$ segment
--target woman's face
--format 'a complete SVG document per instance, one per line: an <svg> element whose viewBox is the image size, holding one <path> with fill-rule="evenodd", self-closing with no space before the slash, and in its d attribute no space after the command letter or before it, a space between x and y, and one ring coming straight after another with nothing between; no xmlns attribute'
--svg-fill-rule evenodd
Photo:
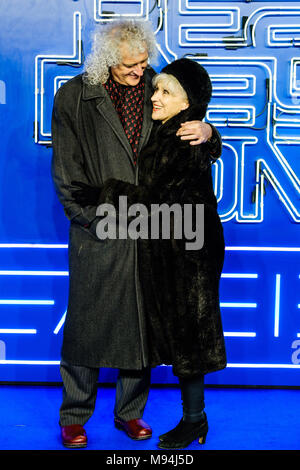
<svg viewBox="0 0 300 470"><path fill-rule="evenodd" d="M153 105L152 118L154 120L160 120L163 124L172 117L179 113L181 111L188 108L189 104L187 100L180 95L180 93L176 93L172 92L169 86L162 80L158 81L155 87L153 97L152 95L151 100Z"/></svg>

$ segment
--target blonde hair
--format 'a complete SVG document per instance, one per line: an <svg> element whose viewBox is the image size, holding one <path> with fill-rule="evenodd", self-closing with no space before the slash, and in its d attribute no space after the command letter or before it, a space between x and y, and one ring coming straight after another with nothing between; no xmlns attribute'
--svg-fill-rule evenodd
<svg viewBox="0 0 300 470"><path fill-rule="evenodd" d="M188 102L188 97L186 92L176 77L170 74L164 73L159 73L154 76L152 80L152 84L154 88L155 88L158 83L160 83L164 84L173 95L179 95L185 100Z"/></svg>
<svg viewBox="0 0 300 470"><path fill-rule="evenodd" d="M93 43L91 54L87 57L85 65L85 71L84 78L89 84L94 85L105 83L109 77L110 68L118 65L122 62L121 47L125 41L131 53L142 53L147 51L149 55L149 59L153 59L156 55L156 43L154 34L149 23L136 20L124 20L119 22L115 22L107 26L102 30L95 33Z"/></svg>

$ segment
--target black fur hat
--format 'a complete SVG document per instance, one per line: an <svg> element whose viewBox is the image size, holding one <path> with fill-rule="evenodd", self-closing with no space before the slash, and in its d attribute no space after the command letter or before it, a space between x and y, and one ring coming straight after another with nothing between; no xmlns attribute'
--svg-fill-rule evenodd
<svg viewBox="0 0 300 470"><path fill-rule="evenodd" d="M211 81L207 72L200 64L192 60L185 58L181 58L169 64L161 70L161 73L172 74L179 82L187 94L190 105L207 105L211 99L212 89Z"/></svg>

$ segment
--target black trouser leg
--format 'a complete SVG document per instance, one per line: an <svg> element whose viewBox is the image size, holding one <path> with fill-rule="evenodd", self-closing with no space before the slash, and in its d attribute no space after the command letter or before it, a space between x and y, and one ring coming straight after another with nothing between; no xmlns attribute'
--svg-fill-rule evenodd
<svg viewBox="0 0 300 470"><path fill-rule="evenodd" d="M127 421L134 419L142 418L148 397L150 388L151 374L151 368L145 368L140 371L120 370L116 386L116 398L114 412L115 416Z"/></svg>
<svg viewBox="0 0 300 470"><path fill-rule="evenodd" d="M63 382L63 400L60 409L60 425L63 426L74 424L79 424L84 425L92 415L94 411L97 394L97 384L99 373L99 368L93 368L82 366L77 366L71 365L62 360L60 366L60 370ZM120 370L116 386L116 395L114 412L116 416L126 421L142 417L149 393L150 385L151 369L147 368L140 371L134 371Z"/></svg>
<svg viewBox="0 0 300 470"><path fill-rule="evenodd" d="M180 378L179 381L181 390L181 394L183 410L183 420L190 422L196 422L201 421L204 415L203 411L205 406L204 401L204 377L202 374L192 379L184 379Z"/></svg>
<svg viewBox="0 0 300 470"><path fill-rule="evenodd" d="M65 426L73 424L79 424L84 425L92 415L94 411L97 392L97 384L99 373L99 368L93 368L71 365L64 361L61 361L60 370L63 382L63 399L60 411L60 425Z"/></svg>

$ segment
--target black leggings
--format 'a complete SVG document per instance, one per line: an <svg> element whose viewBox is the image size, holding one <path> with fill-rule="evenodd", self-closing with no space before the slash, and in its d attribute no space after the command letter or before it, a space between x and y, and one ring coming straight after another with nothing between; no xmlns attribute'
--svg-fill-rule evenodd
<svg viewBox="0 0 300 470"><path fill-rule="evenodd" d="M203 411L205 406L204 401L204 375L200 375L191 379L187 379L179 378L179 382L181 391L182 404L183 408L183 421L195 422L203 420L204 415Z"/></svg>

